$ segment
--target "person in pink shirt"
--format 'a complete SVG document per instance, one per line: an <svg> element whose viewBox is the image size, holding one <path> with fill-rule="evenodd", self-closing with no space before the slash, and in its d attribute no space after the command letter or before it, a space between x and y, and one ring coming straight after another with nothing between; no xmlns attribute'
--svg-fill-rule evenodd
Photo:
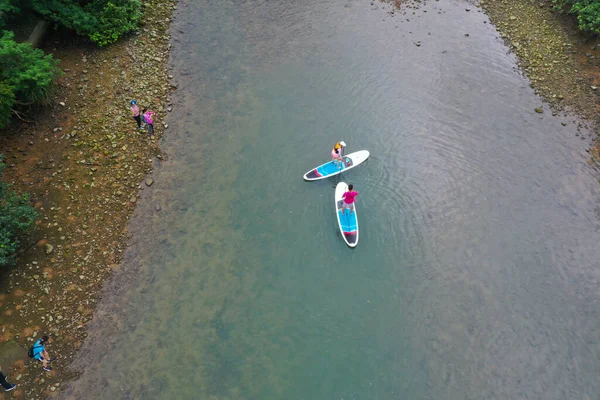
<svg viewBox="0 0 600 400"><path fill-rule="evenodd" d="M143 116L144 120L148 126L148 132L150 135L154 135L153 122L153 118L155 114L153 111L149 110L146 109L148 108L144 108L143 111Z"/></svg>
<svg viewBox="0 0 600 400"><path fill-rule="evenodd" d="M137 123L138 129L141 130L141 119L140 110L137 104L136 100L131 100L130 105L131 103L131 109L133 118Z"/></svg>
<svg viewBox="0 0 600 400"><path fill-rule="evenodd" d="M345 209L348 208L350 209L350 214L352 214L354 210L354 204L355 198L358 194L358 192L354 191L353 190L353 186L351 183L349 186L348 184L348 189L342 196L342 197L344 201L342 205L342 213L345 214Z"/></svg>

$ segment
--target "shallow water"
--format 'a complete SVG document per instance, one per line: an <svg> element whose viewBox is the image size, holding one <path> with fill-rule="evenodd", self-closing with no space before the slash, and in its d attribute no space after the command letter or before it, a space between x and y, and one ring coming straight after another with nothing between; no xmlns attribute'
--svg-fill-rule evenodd
<svg viewBox="0 0 600 400"><path fill-rule="evenodd" d="M600 250L599 189L572 119L533 112L541 103L515 68L515 62L484 15L466 3L444 0L429 3L419 10L390 16L388 6L355 0L254 1L181 1L173 30L172 68L180 87L162 145L169 159L156 165L153 187L146 188L131 225L133 237L123 265L108 284L75 366L86 372L63 393L63 398L142 399L593 399L600 391L599 269ZM333 195L337 179L306 184L301 175L327 159L331 146L342 138L350 151L370 149L371 159L340 178L356 186L361 234L357 249L348 249L337 232Z"/></svg>

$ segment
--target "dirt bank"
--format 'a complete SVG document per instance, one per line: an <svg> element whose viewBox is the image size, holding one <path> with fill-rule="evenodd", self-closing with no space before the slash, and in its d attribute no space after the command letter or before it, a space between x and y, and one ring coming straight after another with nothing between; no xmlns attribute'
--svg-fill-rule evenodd
<svg viewBox="0 0 600 400"><path fill-rule="evenodd" d="M58 357L51 372L44 372L38 364L26 361L1 366L18 388L9 394L0 393L0 399L12 397L34 399L57 395L63 381L75 377L78 372L67 370L72 358L86 335L85 325L91 318L103 282L118 265L127 242L127 224L141 190L152 190L152 180L145 178L156 160L165 161L155 142L169 129L162 121L172 108L168 94L173 87L166 66L169 48L169 27L176 0L147 0L143 26L138 33L107 49L97 49L81 39L57 31L46 42L46 50L58 58L65 73L60 79L50 106L36 112L34 124L15 124L0 134L0 151L6 158L5 180L14 183L17 190L30 193L40 216L35 230L24 245L16 269L0 272L0 347L12 339L27 349L36 337L46 333L54 337L48 352ZM139 133L130 115L128 101L133 98L156 112L154 137Z"/></svg>

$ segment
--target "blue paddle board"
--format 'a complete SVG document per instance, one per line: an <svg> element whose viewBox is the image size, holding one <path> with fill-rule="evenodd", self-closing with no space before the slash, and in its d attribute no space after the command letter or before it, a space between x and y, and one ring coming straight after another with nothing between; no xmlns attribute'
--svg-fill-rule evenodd
<svg viewBox="0 0 600 400"><path fill-rule="evenodd" d="M355 206L354 212L350 213L349 209L342 210L343 197L342 197L343 193L347 191L348 187L346 183L342 182L337 184L335 191L335 205L338 223L343 239L349 247L354 247L357 245L359 237L359 231L356 208Z"/></svg>
<svg viewBox="0 0 600 400"><path fill-rule="evenodd" d="M307 172L304 176L304 180L309 181L314 181L331 177L347 171L359 165L369 157L370 153L366 150L362 150L344 156L342 161L335 163L331 161L321 165Z"/></svg>

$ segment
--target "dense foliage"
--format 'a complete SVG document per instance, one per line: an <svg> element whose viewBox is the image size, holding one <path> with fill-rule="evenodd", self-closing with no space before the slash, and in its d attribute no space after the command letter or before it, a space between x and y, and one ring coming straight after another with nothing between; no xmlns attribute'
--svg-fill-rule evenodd
<svg viewBox="0 0 600 400"><path fill-rule="evenodd" d="M13 0L0 0L0 27L3 27L6 19L12 14L16 13L20 10L15 5Z"/></svg>
<svg viewBox="0 0 600 400"><path fill-rule="evenodd" d="M52 83L58 72L57 63L51 55L46 55L43 51L33 48L29 43L16 43L14 40L14 34L9 31L4 31L0 37L0 81L10 88L14 92L15 96L20 102L29 103L35 103L45 98Z"/></svg>
<svg viewBox="0 0 600 400"><path fill-rule="evenodd" d="M41 102L47 95L59 70L56 62L51 55L46 55L43 51L33 48L29 43L16 43L12 32L3 30L0 34L0 129L7 124L14 112L13 108L15 104L30 105Z"/></svg>
<svg viewBox="0 0 600 400"><path fill-rule="evenodd" d="M19 244L18 237L32 227L37 216L36 210L31 206L27 195L19 195L12 189L10 185L0 181L0 267L14 264L15 260L15 255ZM0 156L0 177L1 177L4 165Z"/></svg>
<svg viewBox="0 0 600 400"><path fill-rule="evenodd" d="M588 31L596 34L600 34L600 0L552 0L556 9L568 9L570 13L576 15L578 20L579 28L584 31Z"/></svg>
<svg viewBox="0 0 600 400"><path fill-rule="evenodd" d="M113 43L125 34L137 29L142 16L140 0L94 0L88 1L66 0L31 0L31 9L47 18L57 22L70 29L74 30L80 35L89 37L94 42L101 46Z"/></svg>
<svg viewBox="0 0 600 400"><path fill-rule="evenodd" d="M3 82L0 82L0 128L7 125L10 121L11 117L13 113L12 109L13 109L15 102L15 95L11 88Z"/></svg>
<svg viewBox="0 0 600 400"><path fill-rule="evenodd" d="M137 29L142 16L142 0L0 0L0 28L10 26L9 19L14 18L13 24L19 24L18 17L35 15L53 21L86 37L101 46L113 43L124 35ZM47 55L26 43L16 43L12 31L0 31L0 128L4 127L14 115L21 116L15 108L39 103L45 99L58 73L57 63L51 55Z"/></svg>

